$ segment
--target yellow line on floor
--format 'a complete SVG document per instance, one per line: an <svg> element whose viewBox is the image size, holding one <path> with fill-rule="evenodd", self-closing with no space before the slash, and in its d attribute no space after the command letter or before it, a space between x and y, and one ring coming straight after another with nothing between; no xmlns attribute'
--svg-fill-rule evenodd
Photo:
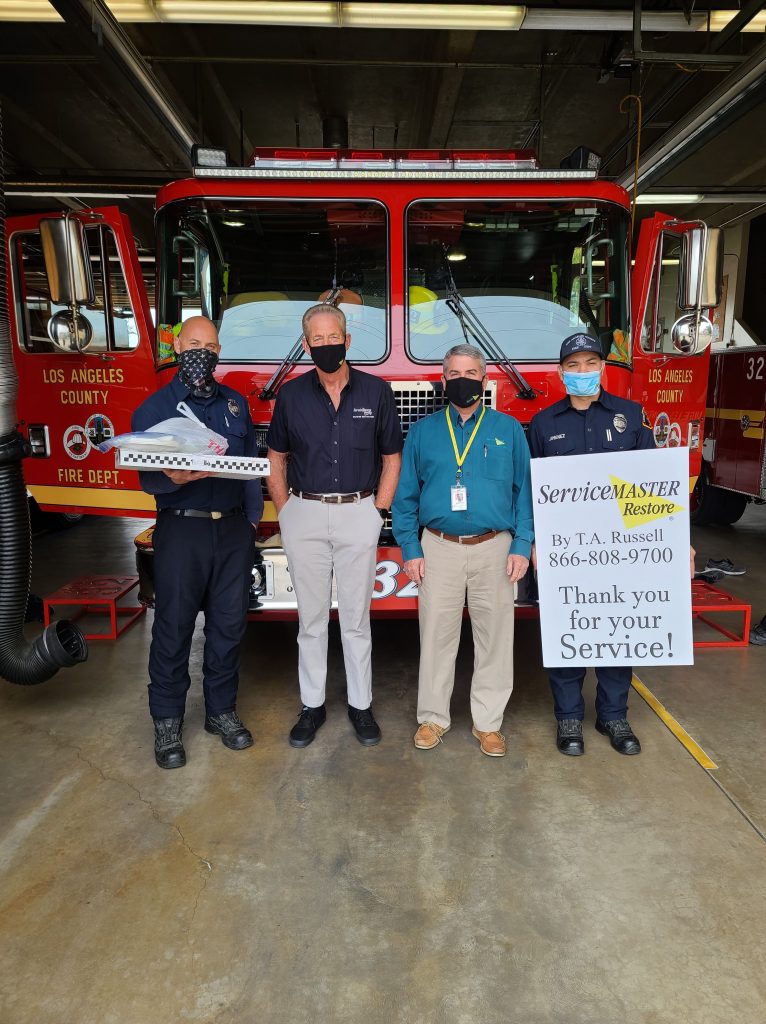
<svg viewBox="0 0 766 1024"><path fill-rule="evenodd" d="M632 686L691 755L704 769L714 770L719 767L705 752L668 711L652 692L640 680L634 673L632 680Z"/></svg>

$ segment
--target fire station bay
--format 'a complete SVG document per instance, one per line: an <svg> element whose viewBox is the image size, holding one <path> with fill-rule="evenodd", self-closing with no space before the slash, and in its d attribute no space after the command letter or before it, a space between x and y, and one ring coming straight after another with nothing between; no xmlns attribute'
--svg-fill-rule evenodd
<svg viewBox="0 0 766 1024"><path fill-rule="evenodd" d="M766 10L761 0L527 0L523 3L283 0L0 0L0 901L0 1024L765 1024L766 1006Z"/></svg>

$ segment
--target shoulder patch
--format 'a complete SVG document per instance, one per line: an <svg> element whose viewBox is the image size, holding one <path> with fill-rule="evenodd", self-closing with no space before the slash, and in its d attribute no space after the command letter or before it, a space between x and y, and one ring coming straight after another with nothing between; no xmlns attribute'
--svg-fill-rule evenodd
<svg viewBox="0 0 766 1024"><path fill-rule="evenodd" d="M648 429L651 429L651 425L648 419L648 417L643 407L641 407L642 422L642 426Z"/></svg>

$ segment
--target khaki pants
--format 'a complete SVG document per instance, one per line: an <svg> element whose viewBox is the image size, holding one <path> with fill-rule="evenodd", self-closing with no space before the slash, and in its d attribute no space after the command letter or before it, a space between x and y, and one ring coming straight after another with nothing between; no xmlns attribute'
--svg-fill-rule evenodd
<svg viewBox="0 0 766 1024"><path fill-rule="evenodd" d="M463 545L442 539L426 530L422 539L425 563L425 575L419 593L420 661L417 717L420 724L430 721L443 727L450 725L450 702L454 684L455 662L460 638L462 614L467 590L475 653L471 692L471 709L474 726L480 731L497 731L500 727L513 684L513 650L515 586L505 573L511 538L509 532L502 532L492 539L473 545Z"/></svg>
<svg viewBox="0 0 766 1024"><path fill-rule="evenodd" d="M339 620L347 684L348 704L360 710L368 709L372 700L370 607L376 571L377 549L382 523L372 496L346 504L327 504L291 495L279 514L280 530L298 606L299 683L303 704L316 708L325 702L327 663L328 628L333 574L336 581Z"/></svg>

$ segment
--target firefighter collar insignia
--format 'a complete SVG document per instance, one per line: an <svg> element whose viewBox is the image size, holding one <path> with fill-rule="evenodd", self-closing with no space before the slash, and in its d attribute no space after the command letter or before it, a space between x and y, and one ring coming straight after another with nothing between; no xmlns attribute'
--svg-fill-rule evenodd
<svg viewBox="0 0 766 1024"><path fill-rule="evenodd" d="M624 414L619 413L614 416L613 420L613 424L616 430L621 433L625 431L627 427L627 419Z"/></svg>
<svg viewBox="0 0 766 1024"><path fill-rule="evenodd" d="M239 416L240 412L240 406L235 400L230 398L228 401L228 409L230 413L234 416Z"/></svg>

